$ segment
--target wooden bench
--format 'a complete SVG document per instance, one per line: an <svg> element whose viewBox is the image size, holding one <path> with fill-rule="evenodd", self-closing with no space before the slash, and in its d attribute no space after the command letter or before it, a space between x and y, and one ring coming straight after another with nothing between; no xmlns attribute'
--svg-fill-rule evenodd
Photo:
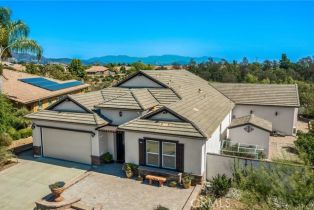
<svg viewBox="0 0 314 210"><path fill-rule="evenodd" d="M147 175L146 174L145 179L148 179L149 180L149 184L152 184L152 181L158 181L159 183L159 185L161 188L166 181L166 178L164 177L152 175Z"/></svg>

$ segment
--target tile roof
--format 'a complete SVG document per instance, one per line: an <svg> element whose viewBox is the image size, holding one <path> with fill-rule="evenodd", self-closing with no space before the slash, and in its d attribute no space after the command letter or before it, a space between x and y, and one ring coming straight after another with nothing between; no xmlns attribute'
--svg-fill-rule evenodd
<svg viewBox="0 0 314 210"><path fill-rule="evenodd" d="M219 126L221 122L232 109L235 105L231 101L214 88L209 85L208 82L193 74L185 70L157 70L151 71L140 71L143 73L167 86L177 94L177 99L173 97L173 103L168 103L165 107L185 119L186 123L192 124L197 131L205 138L209 138L217 127ZM177 100L179 96L182 100ZM149 91L154 92L153 88ZM159 129L160 133L163 129ZM127 122L124 126L123 127L127 126Z"/></svg>
<svg viewBox="0 0 314 210"><path fill-rule="evenodd" d="M108 124L109 123L100 117L95 113L85 113L65 112L61 112L48 110L44 110L39 112L33 113L26 115L26 118L40 120L56 121L59 122L74 123L100 126Z"/></svg>
<svg viewBox="0 0 314 210"><path fill-rule="evenodd" d="M88 87L90 85L85 84L64 89L55 91L51 91L41 88L20 81L18 80L24 78L28 78L39 77L36 75L34 75L23 72L15 71L4 69L3 72L3 76L2 93L6 95L9 99L25 104L48 98L54 97L71 93L72 92L80 90ZM50 79L51 80L61 83L69 81L62 81Z"/></svg>
<svg viewBox="0 0 314 210"><path fill-rule="evenodd" d="M105 72L105 71L109 70L109 68L102 66L91 66L90 68L86 69L86 72L91 73L101 72Z"/></svg>
<svg viewBox="0 0 314 210"><path fill-rule="evenodd" d="M177 122L161 121L142 119L135 119L123 125L119 126L119 130L123 130L138 131L153 133L160 133L179 136L184 136L200 138L204 138L199 132L191 123L183 122Z"/></svg>
<svg viewBox="0 0 314 210"><path fill-rule="evenodd" d="M233 119L229 127L230 129L233 128L241 126L248 124L250 124L265 130L271 132L272 130L272 123L264 119L258 117L253 114L250 115L238 118Z"/></svg>
<svg viewBox="0 0 314 210"><path fill-rule="evenodd" d="M212 83L211 85L230 99L237 104L254 105L263 105L278 106L299 107L300 105L298 93L298 89L297 85L283 84L254 84L232 83Z"/></svg>

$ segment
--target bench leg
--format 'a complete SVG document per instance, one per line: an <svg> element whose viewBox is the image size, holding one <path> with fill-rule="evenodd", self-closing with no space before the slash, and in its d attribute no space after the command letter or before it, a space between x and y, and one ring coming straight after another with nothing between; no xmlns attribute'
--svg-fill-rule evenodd
<svg viewBox="0 0 314 210"><path fill-rule="evenodd" d="M149 180L149 184L151 185L152 184L152 180L150 178Z"/></svg>
<svg viewBox="0 0 314 210"><path fill-rule="evenodd" d="M159 186L162 187L163 186L163 182L161 181L159 181Z"/></svg>

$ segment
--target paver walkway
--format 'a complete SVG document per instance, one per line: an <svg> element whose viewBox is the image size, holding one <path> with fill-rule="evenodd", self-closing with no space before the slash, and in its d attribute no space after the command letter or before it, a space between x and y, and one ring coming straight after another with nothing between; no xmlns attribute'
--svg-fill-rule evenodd
<svg viewBox="0 0 314 210"><path fill-rule="evenodd" d="M40 198L46 195L50 192L48 185L57 181L64 181L66 182L86 172L91 166L58 160L39 158L35 159L28 153L23 153L19 159L19 163L11 167L0 172L0 210L26 210L33 209L35 206L34 202Z"/></svg>
<svg viewBox="0 0 314 210"><path fill-rule="evenodd" d="M172 210L177 210L182 209L189 198L194 188L187 189L173 188L166 186L161 187L144 184L133 179L127 179L122 172L120 164L109 164L96 168L86 177L66 190L62 195L66 198L80 197L82 202L87 205L92 206L98 203L102 205L103 209L120 210L152 210L159 205L166 207Z"/></svg>

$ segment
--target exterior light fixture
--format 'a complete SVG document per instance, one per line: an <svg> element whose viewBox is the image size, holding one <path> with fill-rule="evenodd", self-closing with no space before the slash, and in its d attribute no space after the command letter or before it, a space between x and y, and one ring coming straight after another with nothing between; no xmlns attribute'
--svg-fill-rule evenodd
<svg viewBox="0 0 314 210"><path fill-rule="evenodd" d="M123 114L122 111L119 111L119 115L121 118Z"/></svg>

